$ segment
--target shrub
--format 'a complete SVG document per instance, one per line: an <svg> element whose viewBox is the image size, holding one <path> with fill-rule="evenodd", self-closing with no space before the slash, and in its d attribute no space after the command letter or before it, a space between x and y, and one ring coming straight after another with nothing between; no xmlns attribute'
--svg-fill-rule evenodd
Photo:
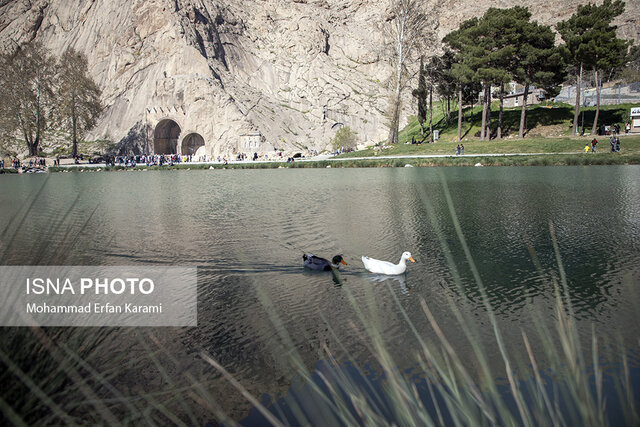
<svg viewBox="0 0 640 427"><path fill-rule="evenodd" d="M332 146L335 151L343 147L346 149L352 149L356 147L357 143L357 134L351 130L349 126L342 126L336 133L336 134L332 140Z"/></svg>

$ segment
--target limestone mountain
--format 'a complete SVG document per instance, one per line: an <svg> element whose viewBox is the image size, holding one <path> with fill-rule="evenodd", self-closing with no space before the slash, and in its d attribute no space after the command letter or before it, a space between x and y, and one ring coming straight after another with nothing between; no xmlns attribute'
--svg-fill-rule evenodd
<svg viewBox="0 0 640 427"><path fill-rule="evenodd" d="M385 2L367 0L0 0L0 48L7 52L33 39L39 39L58 56L69 46L88 55L90 72L102 90L106 111L90 137L119 141L122 148L131 151L195 153L213 156L255 151L268 153L277 147L291 152L327 148L336 131L343 125L349 125L361 142L372 143L384 139L387 133L385 114L389 95L388 82L391 71L384 55L384 28L392 18ZM482 14L489 7L510 7L524 2L513 0L482 2L468 0L434 0L432 14L436 23L432 29L438 40L465 19ZM581 0L525 0L537 21L552 24L573 14ZM621 37L639 39L640 0L628 0L625 13L617 23ZM409 97L404 105L409 112L412 107ZM436 41L431 48L435 53L440 47Z"/></svg>

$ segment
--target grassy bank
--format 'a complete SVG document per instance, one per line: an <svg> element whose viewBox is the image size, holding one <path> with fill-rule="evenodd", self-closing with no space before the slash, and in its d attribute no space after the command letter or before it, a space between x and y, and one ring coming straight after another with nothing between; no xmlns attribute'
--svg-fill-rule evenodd
<svg viewBox="0 0 640 427"><path fill-rule="evenodd" d="M590 143L593 137L584 137L526 138L521 140L516 138L486 141L475 140L468 142L464 141L465 154L505 154L528 153L562 154L577 153L584 154L584 146ZM455 153L458 142L437 141L439 142L418 145L408 144L398 144L379 151L372 148L340 155L339 158L366 157L379 155L390 156L425 155L451 155ZM640 136L621 136L621 143L621 155L640 154ZM598 156L610 152L609 136L598 136Z"/></svg>
<svg viewBox="0 0 640 427"><path fill-rule="evenodd" d="M565 153L538 155L510 155L506 154L502 156L463 156L420 158L408 158L404 157L372 159L355 159L345 158L339 161L324 160L289 163L243 163L223 165L199 164L183 164L171 166L137 166L133 168L127 168L120 166L103 168L87 167L50 167L49 172L88 172L111 171L121 172L129 171L164 170L203 170L252 169L301 168L360 168L383 167L403 167L410 165L416 167L443 166L475 166L479 164L483 166L545 166L576 165L611 165L640 164L640 152L638 153L587 153Z"/></svg>
<svg viewBox="0 0 640 427"><path fill-rule="evenodd" d="M332 167L403 167L407 165L418 167L441 166L474 166L478 165L487 166L547 166L578 165L609 165L640 164L640 154L622 156L613 154L597 155L558 154L555 155L521 156L479 157L464 157L466 156L443 158L420 158L416 159L410 158L391 159L357 160L346 161L332 164Z"/></svg>

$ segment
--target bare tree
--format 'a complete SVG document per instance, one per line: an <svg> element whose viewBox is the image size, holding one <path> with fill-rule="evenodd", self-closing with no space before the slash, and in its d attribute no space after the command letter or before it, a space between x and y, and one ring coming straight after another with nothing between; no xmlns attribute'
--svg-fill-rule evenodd
<svg viewBox="0 0 640 427"><path fill-rule="evenodd" d="M86 56L72 49L67 49L63 54L60 60L59 93L59 114L63 125L71 132L72 144L72 155L76 157L78 137L94 127L103 109L100 99L101 92L88 73L88 65Z"/></svg>
<svg viewBox="0 0 640 427"><path fill-rule="evenodd" d="M390 127L388 138L388 143L397 143L399 127L402 94L407 85L408 77L407 67L417 58L416 52L420 50L426 43L433 31L430 27L431 18L434 14L429 14L431 0L391 0L389 24L389 40L392 44L390 51L390 60L394 67L394 74L393 79L395 87L390 103L389 115Z"/></svg>
<svg viewBox="0 0 640 427"><path fill-rule="evenodd" d="M36 156L45 133L51 124L54 111L55 95L53 89L55 85L56 61L40 43L33 42L19 48L16 53L0 58L0 123L4 131L8 134L20 133L29 149L29 155Z"/></svg>

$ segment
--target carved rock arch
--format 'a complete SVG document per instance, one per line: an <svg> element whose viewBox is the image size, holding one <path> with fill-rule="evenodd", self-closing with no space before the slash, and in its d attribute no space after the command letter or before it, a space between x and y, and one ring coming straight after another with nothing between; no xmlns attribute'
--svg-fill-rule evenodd
<svg viewBox="0 0 640 427"><path fill-rule="evenodd" d="M166 118L159 121L155 127L153 138L153 144L154 154L178 154L178 143L181 132L181 128L178 122L172 118Z"/></svg>

